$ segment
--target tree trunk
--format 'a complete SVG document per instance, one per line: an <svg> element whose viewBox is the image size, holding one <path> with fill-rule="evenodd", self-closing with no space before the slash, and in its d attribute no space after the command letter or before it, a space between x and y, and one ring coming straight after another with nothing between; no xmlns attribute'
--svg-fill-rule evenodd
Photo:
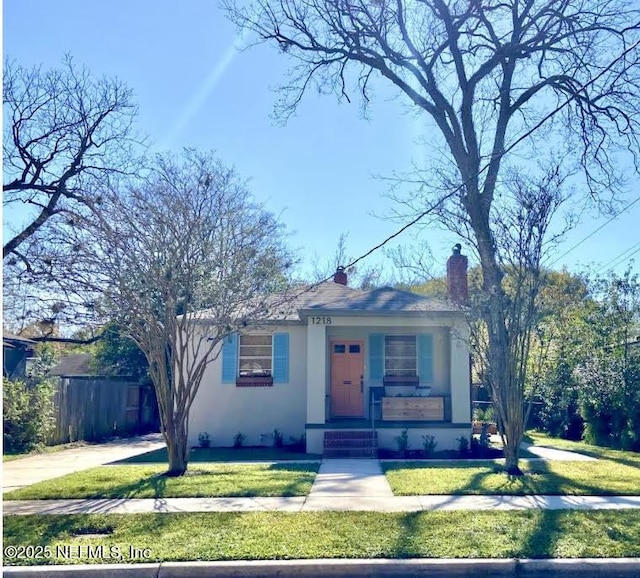
<svg viewBox="0 0 640 578"><path fill-rule="evenodd" d="M517 336L510 335L507 323L507 298L502 283L502 272L497 262L496 251L487 220L475 215L475 230L481 261L483 276L483 292L486 298L484 310L482 315L487 326L488 336L488 362L492 397L499 424L504 435L504 450L506 461L505 468L510 475L522 475L519 465L519 448L524 430L523 417L523 402L522 387L513 371L513 350L511 340Z"/></svg>
<svg viewBox="0 0 640 578"><path fill-rule="evenodd" d="M173 422L166 428L165 437L168 453L168 470L165 475L172 477L178 477L184 475L187 469L188 461L187 432L182 420L178 419L173 415Z"/></svg>

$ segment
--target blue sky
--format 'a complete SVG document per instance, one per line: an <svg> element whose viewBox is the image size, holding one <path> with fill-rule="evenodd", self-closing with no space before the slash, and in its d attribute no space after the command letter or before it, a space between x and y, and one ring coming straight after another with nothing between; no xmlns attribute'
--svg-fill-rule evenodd
<svg viewBox="0 0 640 578"><path fill-rule="evenodd" d="M235 47L242 44L233 25L226 20L215 1L199 0L138 0L99 2L75 0L3 0L3 53L26 65L57 66L67 52L98 75L117 76L133 89L140 108L138 130L148 135L156 150L180 150L184 145L216 150L223 161L235 165L239 173L250 181L251 192L279 216L291 233L290 243L302 260L301 271L310 271L334 254L340 234L348 234L347 246L350 256L361 255L401 226L380 217L389 214L393 203L383 196L386 184L374 176L406 171L424 152L414 141L428 129L426 121L408 113L401 103L380 92L365 121L358 102L339 104L334 97L309 94L286 127L275 124L271 116L277 96L273 90L283 79L290 62L270 46L260 46L240 52ZM573 270L592 264L599 269L630 249L640 248L640 202L629 210L566 255L562 255L607 220L585 217L556 253L556 269L564 265ZM421 229L420 238L430 244L441 271L456 237L437 229ZM640 193L638 175L632 175L628 203ZM364 264L388 264L379 253ZM399 241L404 244L415 242L412 234L404 234ZM629 260L622 259L617 271L623 271ZM640 251L634 255L640 263Z"/></svg>

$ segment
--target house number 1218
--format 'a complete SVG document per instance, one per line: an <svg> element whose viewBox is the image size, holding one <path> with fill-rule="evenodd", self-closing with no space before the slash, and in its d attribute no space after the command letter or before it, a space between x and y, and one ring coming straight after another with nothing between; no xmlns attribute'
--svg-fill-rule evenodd
<svg viewBox="0 0 640 578"><path fill-rule="evenodd" d="M311 317L312 324L315 325L329 325L333 322L332 321L331 317Z"/></svg>

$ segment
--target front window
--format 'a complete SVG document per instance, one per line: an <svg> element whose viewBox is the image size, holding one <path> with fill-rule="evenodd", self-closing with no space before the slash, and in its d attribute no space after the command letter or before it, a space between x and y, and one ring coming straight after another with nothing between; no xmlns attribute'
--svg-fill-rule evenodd
<svg viewBox="0 0 640 578"><path fill-rule="evenodd" d="M392 377L412 377L417 376L417 348L415 336L387 335L385 339L385 376Z"/></svg>
<svg viewBox="0 0 640 578"><path fill-rule="evenodd" d="M268 377L272 376L272 335L240 335L239 350L239 377Z"/></svg>

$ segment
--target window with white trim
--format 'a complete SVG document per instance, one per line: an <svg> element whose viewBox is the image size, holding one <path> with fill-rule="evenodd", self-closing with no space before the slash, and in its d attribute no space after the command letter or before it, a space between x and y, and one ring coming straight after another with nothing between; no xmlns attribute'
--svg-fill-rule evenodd
<svg viewBox="0 0 640 578"><path fill-rule="evenodd" d="M240 335L239 346L239 377L271 377L273 374L273 342L272 335Z"/></svg>
<svg viewBox="0 0 640 578"><path fill-rule="evenodd" d="M416 335L385 335L384 364L384 375L390 377L413 377L417 376L417 352Z"/></svg>

